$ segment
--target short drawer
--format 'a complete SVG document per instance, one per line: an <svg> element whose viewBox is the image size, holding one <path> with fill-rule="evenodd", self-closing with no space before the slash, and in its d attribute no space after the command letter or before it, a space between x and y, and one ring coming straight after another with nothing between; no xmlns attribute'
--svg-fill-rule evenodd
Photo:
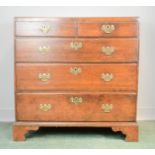
<svg viewBox="0 0 155 155"><path fill-rule="evenodd" d="M16 22L16 36L67 36L65 37L75 36L76 32L75 24L73 23L56 22L30 22L26 21L28 22Z"/></svg>
<svg viewBox="0 0 155 155"><path fill-rule="evenodd" d="M17 91L32 90L87 90L91 90L118 91L136 91L137 89L137 64L40 64L34 63L36 64L17 63L16 66L16 81Z"/></svg>
<svg viewBox="0 0 155 155"><path fill-rule="evenodd" d="M135 121L136 111L136 94L121 94L117 93L109 94L105 94L96 92L91 94L89 93L68 93L62 94L64 93L29 93L23 94L25 93L20 93L16 95L16 116L18 121Z"/></svg>
<svg viewBox="0 0 155 155"><path fill-rule="evenodd" d="M78 30L78 35L82 37L136 37L138 34L138 23L136 22L117 22L110 22L106 23L79 23Z"/></svg>
<svg viewBox="0 0 155 155"><path fill-rule="evenodd" d="M138 40L136 39L119 38L115 39L111 38L97 39L69 39L43 38L17 38L16 41L16 61L19 62L135 62L137 61L138 49Z"/></svg>

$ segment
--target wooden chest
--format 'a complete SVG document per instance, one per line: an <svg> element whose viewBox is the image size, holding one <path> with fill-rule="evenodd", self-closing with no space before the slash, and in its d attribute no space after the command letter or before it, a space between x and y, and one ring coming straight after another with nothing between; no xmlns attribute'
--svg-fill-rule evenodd
<svg viewBox="0 0 155 155"><path fill-rule="evenodd" d="M42 127L111 127L114 132L121 131L126 137L127 141L138 141L138 127L136 121L138 65L138 52L139 48L138 31L138 23L137 18L133 17L125 18L120 18L115 18L15 18L15 97L16 121L13 128L13 134L14 140L24 140L27 132L31 130L35 131Z"/></svg>

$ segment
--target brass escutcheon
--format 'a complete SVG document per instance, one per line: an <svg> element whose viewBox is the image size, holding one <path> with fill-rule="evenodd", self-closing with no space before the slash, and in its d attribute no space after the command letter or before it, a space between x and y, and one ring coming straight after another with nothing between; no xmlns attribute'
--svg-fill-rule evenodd
<svg viewBox="0 0 155 155"><path fill-rule="evenodd" d="M45 112L49 111L52 107L52 105L50 104L40 104L39 106L40 110L44 111Z"/></svg>
<svg viewBox="0 0 155 155"><path fill-rule="evenodd" d="M38 79L44 82L48 81L51 77L50 73L39 73L38 75Z"/></svg>
<svg viewBox="0 0 155 155"><path fill-rule="evenodd" d="M101 107L104 112L107 113L111 112L112 108L113 110L113 105L108 103L105 103L104 105L103 103Z"/></svg>
<svg viewBox="0 0 155 155"><path fill-rule="evenodd" d="M101 75L101 79L102 79L107 82L111 81L114 77L115 76L111 73L102 73Z"/></svg>
<svg viewBox="0 0 155 155"><path fill-rule="evenodd" d="M46 33L48 33L51 27L49 26L51 25L42 25L40 28L41 32Z"/></svg>
<svg viewBox="0 0 155 155"><path fill-rule="evenodd" d="M112 25L108 24L104 24L106 25L102 25L101 28L102 31L108 34L112 33L115 29L115 25L111 24Z"/></svg>
<svg viewBox="0 0 155 155"><path fill-rule="evenodd" d="M82 42L71 42L70 44L70 48L75 49L73 50L77 50L81 48L82 48L83 45Z"/></svg>
<svg viewBox="0 0 155 155"><path fill-rule="evenodd" d="M105 46L107 47L102 47L102 51L105 55L110 56L115 52L115 48L111 46Z"/></svg>
<svg viewBox="0 0 155 155"><path fill-rule="evenodd" d="M79 67L74 67L70 68L70 73L76 75L81 73L82 71L83 70Z"/></svg>
<svg viewBox="0 0 155 155"><path fill-rule="evenodd" d="M76 104L77 105L83 102L83 101L82 97L75 96L71 96L73 97L70 97L70 102Z"/></svg>
<svg viewBox="0 0 155 155"><path fill-rule="evenodd" d="M38 48L41 54L45 54L49 52L50 48L49 46L41 46Z"/></svg>

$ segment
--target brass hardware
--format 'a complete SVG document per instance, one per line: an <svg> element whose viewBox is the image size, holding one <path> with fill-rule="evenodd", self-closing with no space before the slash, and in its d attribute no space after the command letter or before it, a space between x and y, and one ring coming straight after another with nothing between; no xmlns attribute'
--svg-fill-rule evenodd
<svg viewBox="0 0 155 155"><path fill-rule="evenodd" d="M37 49L39 49L40 53L45 54L49 52L50 47L48 46L41 46Z"/></svg>
<svg viewBox="0 0 155 155"><path fill-rule="evenodd" d="M105 46L107 47L102 47L102 51L105 55L109 56L113 54L115 50L115 48L110 46Z"/></svg>
<svg viewBox="0 0 155 155"><path fill-rule="evenodd" d="M101 75L101 79L102 79L107 82L111 81L114 77L115 76L111 73L102 73Z"/></svg>
<svg viewBox="0 0 155 155"><path fill-rule="evenodd" d="M115 29L115 27L112 23L112 25L106 24L107 25L102 25L101 30L108 34L112 33Z"/></svg>
<svg viewBox="0 0 155 155"><path fill-rule="evenodd" d="M79 67L73 67L71 68L70 69L70 73L74 74L75 75L80 74L82 71L83 70Z"/></svg>
<svg viewBox="0 0 155 155"><path fill-rule="evenodd" d="M111 104L106 103L101 105L103 106L101 107L105 113L107 113L111 112L112 108L113 110L113 105Z"/></svg>
<svg viewBox="0 0 155 155"><path fill-rule="evenodd" d="M52 105L50 104L40 104L39 108L41 108L39 109L45 112L49 111L52 107Z"/></svg>
<svg viewBox="0 0 155 155"><path fill-rule="evenodd" d="M46 33L48 33L51 27L49 26L51 25L42 25L40 28L41 32Z"/></svg>
<svg viewBox="0 0 155 155"><path fill-rule="evenodd" d="M51 77L50 73L39 73L38 78L38 79L44 82L48 81Z"/></svg>
<svg viewBox="0 0 155 155"><path fill-rule="evenodd" d="M70 102L76 104L77 105L83 102L83 101L82 97L80 97L74 96L75 97L71 96L73 97L70 97Z"/></svg>
<svg viewBox="0 0 155 155"><path fill-rule="evenodd" d="M81 48L82 48L83 44L82 46L82 42L71 42L70 44L70 48L75 49L73 50L77 50Z"/></svg>

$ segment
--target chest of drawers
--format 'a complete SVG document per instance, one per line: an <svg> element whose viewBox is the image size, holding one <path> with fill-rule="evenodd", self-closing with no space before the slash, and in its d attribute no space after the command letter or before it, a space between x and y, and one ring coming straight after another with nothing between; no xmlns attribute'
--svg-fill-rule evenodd
<svg viewBox="0 0 155 155"><path fill-rule="evenodd" d="M136 18L132 17L126 18L121 18L15 18L15 99L16 121L13 127L13 136L14 140L24 140L26 133L32 130L35 131L42 127L111 127L114 132L121 131L126 137L127 141L138 141L138 128L136 120L138 68L138 22Z"/></svg>

